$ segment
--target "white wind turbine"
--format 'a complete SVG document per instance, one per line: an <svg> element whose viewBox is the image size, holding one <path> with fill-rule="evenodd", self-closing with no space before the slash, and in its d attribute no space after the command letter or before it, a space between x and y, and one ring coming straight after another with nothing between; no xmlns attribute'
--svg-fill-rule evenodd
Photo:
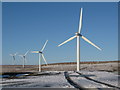
<svg viewBox="0 0 120 90"><path fill-rule="evenodd" d="M75 38L77 38L77 71L81 70L80 69L80 37L90 44L97 48L97 49L101 50L101 49L89 40L85 37L82 35L81 35L80 31L81 33L82 25L82 15L83 9L81 8L80 16L79 25L78 32L75 33L75 36L72 37L60 44L57 46L60 46L74 39Z"/></svg>
<svg viewBox="0 0 120 90"><path fill-rule="evenodd" d="M26 55L28 54L29 50L23 55L18 55L23 58L23 69L25 67Z"/></svg>
<svg viewBox="0 0 120 90"><path fill-rule="evenodd" d="M13 61L13 65L15 65L15 58L16 60L15 56L17 55L17 51L15 54L10 54L11 57L12 55Z"/></svg>
<svg viewBox="0 0 120 90"><path fill-rule="evenodd" d="M41 65L42 57L45 62L47 66L47 62L43 54L43 50L44 50L46 45L48 41L47 39L44 45L40 51L33 51L30 53L39 53L39 72L41 72Z"/></svg>

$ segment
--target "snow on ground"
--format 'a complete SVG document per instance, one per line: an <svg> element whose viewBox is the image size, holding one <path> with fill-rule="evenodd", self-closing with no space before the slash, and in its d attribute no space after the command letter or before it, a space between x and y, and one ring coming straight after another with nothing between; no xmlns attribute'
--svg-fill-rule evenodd
<svg viewBox="0 0 120 90"><path fill-rule="evenodd" d="M70 73L70 78L76 83L81 86L85 88L108 88L108 86L102 85L98 83L96 83L92 81L88 80L82 76L80 76L80 75L76 73L72 73L71 75Z"/></svg>
<svg viewBox="0 0 120 90"><path fill-rule="evenodd" d="M61 74L54 75L56 74L52 75L44 75L32 76L28 76L24 79L3 79L2 83L3 81L3 87L19 87L20 88L27 87L31 88L29 87L38 88L72 88L74 87L70 85L67 81L64 76L64 72L59 73Z"/></svg>
<svg viewBox="0 0 120 90"><path fill-rule="evenodd" d="M118 79L120 76L120 75L118 75L113 73L102 71L86 72L88 71L81 71L81 73L83 73L85 75L90 77L91 78L102 82L116 86L118 86Z"/></svg>
<svg viewBox="0 0 120 90"><path fill-rule="evenodd" d="M70 85L68 81L66 79L64 75L64 71L48 71L46 72L38 73L38 75L36 76L26 76L25 78L15 79L2 79L2 82L1 82L4 88L5 87L16 88L16 87L19 88L25 88L29 87L34 88L74 88L74 86ZM81 71L79 72L93 79L100 81L116 86L118 86L118 78L120 76L113 73L102 71L93 71L95 72L87 71ZM92 81L86 79L82 76L72 71L67 72L69 73L71 79L78 84L80 84L80 86L82 86L86 88L108 88L108 86L102 84L96 83ZM50 75L42 75L45 73L50 73Z"/></svg>

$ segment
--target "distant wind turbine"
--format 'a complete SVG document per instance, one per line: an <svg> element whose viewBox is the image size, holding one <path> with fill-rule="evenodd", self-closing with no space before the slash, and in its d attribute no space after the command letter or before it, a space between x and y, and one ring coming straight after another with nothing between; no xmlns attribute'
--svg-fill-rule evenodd
<svg viewBox="0 0 120 90"><path fill-rule="evenodd" d="M58 45L58 47L76 38L77 38L77 71L80 71L80 37L90 44L97 48L97 49L101 50L101 49L89 40L80 33L82 28L82 15L83 9L81 8L80 16L79 25L78 32L75 33L75 36L72 37L62 43Z"/></svg>
<svg viewBox="0 0 120 90"><path fill-rule="evenodd" d="M13 65L15 65L15 58L16 60L15 56L17 55L17 51L15 54L10 54L11 57L12 55L13 61Z"/></svg>
<svg viewBox="0 0 120 90"><path fill-rule="evenodd" d="M26 55L28 54L29 50L23 55L18 55L23 58L23 69L25 67Z"/></svg>
<svg viewBox="0 0 120 90"><path fill-rule="evenodd" d="M44 45L40 51L33 51L30 53L39 53L39 72L41 72L41 65L42 57L45 62L47 66L47 62L43 54L43 50L44 50L48 41L47 39Z"/></svg>

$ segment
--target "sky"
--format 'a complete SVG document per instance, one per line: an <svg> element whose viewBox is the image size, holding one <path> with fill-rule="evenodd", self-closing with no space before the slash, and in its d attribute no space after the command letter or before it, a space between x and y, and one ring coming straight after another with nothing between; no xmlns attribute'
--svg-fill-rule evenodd
<svg viewBox="0 0 120 90"><path fill-rule="evenodd" d="M2 63L5 65L11 65L12 63L12 57L8 54L13 54L17 52L19 52L18 53L16 57L16 62L15 62L17 65L22 64L22 58L18 56L18 55L23 54L28 50L32 51L37 50L41 50L46 40L48 40L48 42L43 52L46 59L48 63L74 62L76 62L76 39L73 40L67 43L60 47L56 47L58 45L64 41L75 35L76 32L78 32L80 7L81 8L82 6L83 10L83 24L81 32L81 34L97 45L103 50L101 51L100 51L85 41L81 38L80 41L80 54L81 62L90 61L111 61L118 60L118 3L114 2L103 3L85 2L87 3L77 2L76 3L70 2L67 3L63 2L59 3L49 2L25 2L19 3L21 2L17 2L5 3L5 1L2 5ZM28 53L27 57L27 63L25 64L34 65L38 65L38 54L36 54Z"/></svg>

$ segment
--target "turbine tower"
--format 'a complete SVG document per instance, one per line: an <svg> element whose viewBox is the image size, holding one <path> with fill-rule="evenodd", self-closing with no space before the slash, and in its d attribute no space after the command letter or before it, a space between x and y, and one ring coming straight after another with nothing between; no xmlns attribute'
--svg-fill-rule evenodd
<svg viewBox="0 0 120 90"><path fill-rule="evenodd" d="M10 54L11 57L12 55L13 61L13 65L15 65L15 58L16 60L15 56L17 55L17 51L15 54Z"/></svg>
<svg viewBox="0 0 120 90"><path fill-rule="evenodd" d="M47 39L44 45L40 51L33 51L30 53L38 53L39 55L39 72L41 72L41 64L42 58L45 62L47 66L47 62L43 54L43 50L44 50L48 41Z"/></svg>
<svg viewBox="0 0 120 90"><path fill-rule="evenodd" d="M25 67L26 55L28 54L29 50L23 55L18 55L23 58L23 69Z"/></svg>
<svg viewBox="0 0 120 90"><path fill-rule="evenodd" d="M101 50L98 46L93 43L81 34L82 24L82 17L83 9L81 8L79 21L79 25L78 32L75 33L75 36L72 37L62 43L58 45L58 47L76 38L77 38L77 71L80 71L80 37L90 44L97 48L97 49Z"/></svg>

